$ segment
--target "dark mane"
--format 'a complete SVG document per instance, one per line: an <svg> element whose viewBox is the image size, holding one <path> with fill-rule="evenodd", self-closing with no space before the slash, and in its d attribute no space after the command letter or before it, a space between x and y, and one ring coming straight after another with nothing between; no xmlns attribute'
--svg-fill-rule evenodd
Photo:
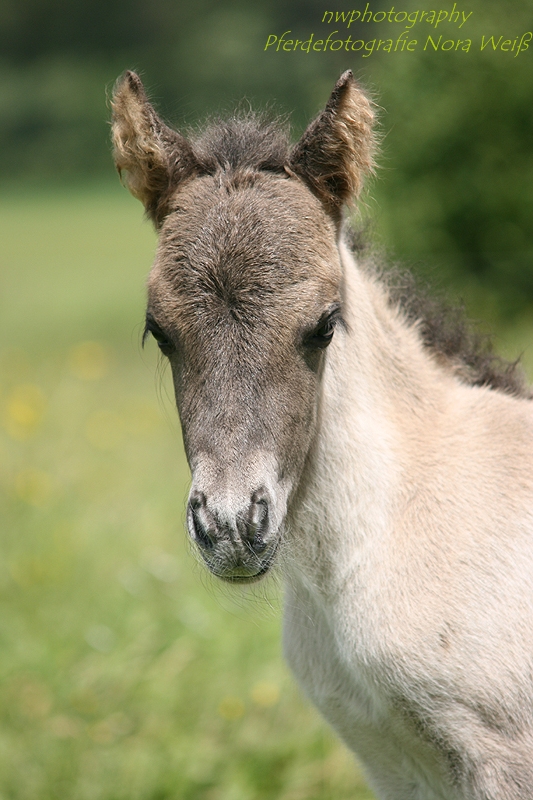
<svg viewBox="0 0 533 800"><path fill-rule="evenodd" d="M363 232L347 226L345 233L349 246L357 257L359 265L375 275L386 288L391 306L398 308L409 324L416 325L425 347L433 353L465 383L474 386L485 386L518 397L533 399L533 395L528 384L519 359L512 362L502 358L493 352L492 337L480 331L477 325L467 318L464 307L451 304L444 298L434 294L419 282L409 270L400 268L376 266L376 260L368 254L368 245Z"/></svg>
<svg viewBox="0 0 533 800"><path fill-rule="evenodd" d="M495 354L490 336L480 332L467 318L462 307L455 307L422 287L409 271L397 269L379 269L379 279L387 288L391 304L400 309L408 323L417 326L424 345L435 354L466 383L473 386L484 386L520 397L532 397L519 360L511 363ZM247 112L229 119L213 121L191 142L200 168L210 175L218 171L240 170L282 172L288 163L291 146L288 131L278 120L269 119L262 115ZM351 248L361 261L373 264L373 259L364 258L367 249L365 233L347 225L345 235ZM376 271L375 267L366 265L370 270Z"/></svg>
<svg viewBox="0 0 533 800"><path fill-rule="evenodd" d="M452 305L442 298L431 296L429 292L419 286L411 273L397 271L387 283L391 302L399 307L408 321L417 325L424 345L446 361L464 382L474 386L485 386L519 397L532 397L519 359L512 362L504 359L493 352L492 337L482 332L467 318L463 307Z"/></svg>

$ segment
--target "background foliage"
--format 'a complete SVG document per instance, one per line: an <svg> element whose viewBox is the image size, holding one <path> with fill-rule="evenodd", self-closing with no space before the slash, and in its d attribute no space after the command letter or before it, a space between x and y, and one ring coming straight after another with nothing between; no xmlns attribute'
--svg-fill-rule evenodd
<svg viewBox="0 0 533 800"><path fill-rule="evenodd" d="M359 216L391 258L405 260L424 276L464 297L471 311L496 326L503 351L513 357L523 350L526 364L532 366L533 241L532 48L518 57L485 51L371 55L263 52L268 34L292 30L299 38L333 29L320 22L326 6L313 0L244 0L179 2L162 0L3 0L0 10L0 420L1 537L0 542L0 799L147 800L317 800L370 797L349 757L299 695L282 663L279 648L279 592L275 581L244 595L211 583L187 550L182 529L188 474L166 377L154 387L155 349L139 352L145 276L156 241L138 206L119 185L111 165L106 91L125 68L139 69L161 113L180 127L194 126L208 114L229 112L242 99L289 115L295 137L323 105L339 72L349 67L370 87L380 107L383 141L381 167ZM530 0L477 0L462 7L474 12L467 30L477 44L482 34L513 38L533 26ZM378 24L356 29L366 39L385 34ZM431 8L408 0L397 9Z"/></svg>
<svg viewBox="0 0 533 800"><path fill-rule="evenodd" d="M529 310L533 297L532 251L533 169L531 134L533 119L533 46L519 55L478 48L481 34L514 38L533 27L531 0L514 0L503 7L498 0L474 0L463 7L473 14L461 31L443 22L438 31L450 37L470 36L474 42L470 52L425 52L419 47L415 53L374 54L368 58L346 53L302 53L263 51L267 36L289 30L302 37L338 28L343 38L348 32L341 23L331 27L321 22L325 6L316 0L261 0L252 4L249 0L198 0L194 4L167 0L5 0L0 8L0 170L8 177L51 181L109 175L108 115L104 91L127 66L139 69L162 113L179 125L193 124L212 111L230 111L243 96L255 106L268 105L290 116L296 134L321 106L339 72L349 66L372 88L383 110L382 120L385 142L381 176L376 188L378 224L387 247L400 257L428 261L446 281L452 280L467 297L482 298L486 314L506 319ZM352 27L348 33L368 39L402 31L402 25L365 24ZM396 8L410 11L431 6L408 0ZM420 22L414 32L422 38L432 29ZM389 9L388 4L371 3L372 9Z"/></svg>

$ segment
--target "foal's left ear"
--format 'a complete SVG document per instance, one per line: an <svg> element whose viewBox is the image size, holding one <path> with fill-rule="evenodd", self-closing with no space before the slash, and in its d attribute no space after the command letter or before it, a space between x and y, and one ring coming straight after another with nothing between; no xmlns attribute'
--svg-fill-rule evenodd
<svg viewBox="0 0 533 800"><path fill-rule="evenodd" d="M372 104L355 80L352 71L345 71L336 84L324 110L308 127L292 151L288 167L303 179L322 202L331 215L338 219L343 204L351 198L359 195L365 175L373 171L374 163L375 138L373 132L374 113Z"/></svg>
<svg viewBox="0 0 533 800"><path fill-rule="evenodd" d="M143 202L147 212L157 227L161 225L164 218L169 211L172 196L179 183L194 173L196 169L196 160L190 144L182 135L168 127L159 117L148 100L141 80L135 72L127 71L117 82L112 99L113 121L112 127L115 163L120 174L125 173L125 181L132 194Z"/></svg>

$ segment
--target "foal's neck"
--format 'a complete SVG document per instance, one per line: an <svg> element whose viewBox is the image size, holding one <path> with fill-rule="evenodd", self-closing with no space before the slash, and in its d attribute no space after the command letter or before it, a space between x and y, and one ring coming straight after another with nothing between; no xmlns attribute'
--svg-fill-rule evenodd
<svg viewBox="0 0 533 800"><path fill-rule="evenodd" d="M410 465L415 463L420 445L442 412L455 382L432 359L423 346L418 334L389 303L385 287L358 267L346 247L341 245L345 282L344 313L347 331L338 330L327 353L320 401L317 436L290 514L290 539L299 550L290 561L298 564L297 571L305 581L327 593L339 591L364 549L384 547L393 525L393 515L405 492Z"/></svg>

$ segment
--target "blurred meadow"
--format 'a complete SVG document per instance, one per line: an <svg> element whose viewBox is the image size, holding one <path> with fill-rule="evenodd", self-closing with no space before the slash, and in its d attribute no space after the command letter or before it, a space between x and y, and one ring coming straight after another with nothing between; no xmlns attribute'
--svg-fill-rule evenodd
<svg viewBox="0 0 533 800"><path fill-rule="evenodd" d="M128 0L5 0L0 9L0 536L0 800L364 800L372 797L354 761L296 689L280 653L281 588L273 577L249 590L227 588L210 579L187 545L183 522L189 476L168 376L151 340L141 349L145 278L155 251L155 236L140 207L112 175L106 94L124 68L139 69L160 111L179 125L194 125L209 113L231 109L245 95L252 105L289 113L295 136L324 103L340 71L350 67L373 91L382 109L383 157L358 223L367 220L381 250L465 302L470 313L496 332L498 350L512 359L520 355L533 376L533 247L532 48L515 59L491 52L377 55L264 53L267 35L293 29L299 34L319 33L324 7L315 0L172 3L164 0L143 4ZM504 15L497 0L474 0L473 35L528 31L533 23L529 0L512 0ZM371 26L356 35L382 34Z"/></svg>
<svg viewBox="0 0 533 800"><path fill-rule="evenodd" d="M216 800L352 798L359 781L351 759L300 696L280 658L280 588L272 581L248 592L226 588L212 581L187 548L184 530L184 506L189 477L169 385L152 342L140 351L145 274L154 252L155 236L138 206L117 183L117 187L22 194L0 204L0 231L2 276L0 477L2 490L0 585L2 609L0 620L0 799L137 800L172 798ZM371 796L361 787L359 798Z"/></svg>

